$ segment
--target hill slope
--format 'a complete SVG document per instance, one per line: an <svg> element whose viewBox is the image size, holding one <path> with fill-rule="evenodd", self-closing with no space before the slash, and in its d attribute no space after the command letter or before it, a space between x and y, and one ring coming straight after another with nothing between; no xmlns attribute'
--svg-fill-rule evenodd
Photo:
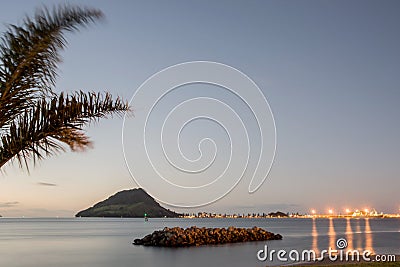
<svg viewBox="0 0 400 267"><path fill-rule="evenodd" d="M121 191L112 196L107 199L96 204L92 207L79 212L74 216L79 217L138 217L143 218L145 213L149 217L157 218L158 217L177 217L181 215L164 208L142 189L138 188L139 189L134 189Z"/></svg>

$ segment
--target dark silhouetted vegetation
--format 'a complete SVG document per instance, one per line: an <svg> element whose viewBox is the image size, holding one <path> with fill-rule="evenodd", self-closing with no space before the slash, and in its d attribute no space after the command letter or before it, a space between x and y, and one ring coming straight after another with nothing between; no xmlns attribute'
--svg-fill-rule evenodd
<svg viewBox="0 0 400 267"><path fill-rule="evenodd" d="M2 35L0 47L0 168L11 160L16 159L21 167L25 166L28 170L28 159L35 161L52 155L57 152L64 151L69 147L72 151L83 150L91 146L91 142L83 130L84 126L93 121L115 114L121 115L130 110L128 103L119 98L113 99L109 93L99 93L78 91L70 93L55 93L54 89L59 64L62 60L60 53L68 44L64 33L75 32L82 28L103 18L103 13L97 9L68 6L58 6L50 10L45 7L37 10L33 17L27 17L23 20L22 25L9 25L7 31Z"/></svg>
<svg viewBox="0 0 400 267"><path fill-rule="evenodd" d="M77 213L75 217L139 217L143 218L145 214L149 217L155 218L160 217L178 217L181 215L172 211L165 209L142 189L133 189L131 190L126 190L119 192L105 200L96 204L92 207Z"/></svg>

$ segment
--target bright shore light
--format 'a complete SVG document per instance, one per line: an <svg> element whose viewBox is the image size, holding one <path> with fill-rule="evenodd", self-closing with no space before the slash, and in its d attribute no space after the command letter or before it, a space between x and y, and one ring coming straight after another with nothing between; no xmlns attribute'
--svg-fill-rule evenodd
<svg viewBox="0 0 400 267"><path fill-rule="evenodd" d="M328 210L329 214L333 214L333 210L331 209Z"/></svg>
<svg viewBox="0 0 400 267"><path fill-rule="evenodd" d="M312 209L311 212L312 214L316 214L316 210L314 209Z"/></svg>
<svg viewBox="0 0 400 267"><path fill-rule="evenodd" d="M350 209L346 208L345 212L346 210L346 213L350 213Z"/></svg>
<svg viewBox="0 0 400 267"><path fill-rule="evenodd" d="M370 211L368 210L370 209L366 208L363 210L367 213Z"/></svg>

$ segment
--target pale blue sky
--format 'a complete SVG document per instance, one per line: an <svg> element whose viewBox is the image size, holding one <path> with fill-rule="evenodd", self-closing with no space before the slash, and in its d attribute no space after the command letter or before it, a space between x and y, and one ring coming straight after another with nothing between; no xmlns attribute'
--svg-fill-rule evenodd
<svg viewBox="0 0 400 267"><path fill-rule="evenodd" d="M211 211L229 212L282 210L287 211L306 211L313 207L321 212L331 207L335 209L372 207L389 212L396 212L400 209L399 189L400 129L400 62L400 3L396 1L200 1L193 3L182 1L11 1L1 3L2 12L0 30L4 31L4 23L18 23L25 14L32 14L33 10L42 3L49 4L61 2L80 3L101 9L106 14L106 21L67 37L71 45L65 51L56 90L86 90L109 91L129 99L140 85L150 76L166 67L186 61L207 60L228 64L244 72L256 82L267 98L274 113L277 128L278 146L275 163L268 179L256 194L248 195L247 190L249 179L245 179L232 193L218 202L200 209ZM104 120L87 130L95 145L94 149L84 153L66 153L42 162L28 174L18 169L17 165L8 167L0 180L0 214L7 216L69 216L122 189L136 187L125 166L121 146L121 119ZM57 186L40 185L41 181ZM140 109L134 115L141 116Z"/></svg>

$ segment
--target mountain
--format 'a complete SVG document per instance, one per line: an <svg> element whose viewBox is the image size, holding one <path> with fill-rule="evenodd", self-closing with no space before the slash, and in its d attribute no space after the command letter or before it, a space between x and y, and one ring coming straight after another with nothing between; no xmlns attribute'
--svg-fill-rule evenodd
<svg viewBox="0 0 400 267"><path fill-rule="evenodd" d="M143 218L147 213L147 217L151 217L155 218L160 217L170 217L174 218L181 215L164 208L142 189L138 188L139 189L134 189L121 191L112 196L107 199L96 204L92 207L79 212L74 216L79 217L138 217Z"/></svg>

